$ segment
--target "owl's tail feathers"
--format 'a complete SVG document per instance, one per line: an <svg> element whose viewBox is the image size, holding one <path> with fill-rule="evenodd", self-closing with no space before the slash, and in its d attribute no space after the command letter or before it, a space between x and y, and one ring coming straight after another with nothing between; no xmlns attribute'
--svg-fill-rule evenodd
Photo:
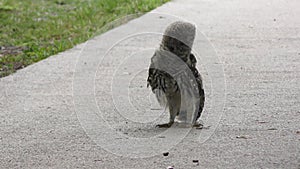
<svg viewBox="0 0 300 169"><path fill-rule="evenodd" d="M167 99L165 94L162 90L158 89L155 89L154 92L156 96L157 100L161 107L165 108L165 110L168 106L168 104Z"/></svg>

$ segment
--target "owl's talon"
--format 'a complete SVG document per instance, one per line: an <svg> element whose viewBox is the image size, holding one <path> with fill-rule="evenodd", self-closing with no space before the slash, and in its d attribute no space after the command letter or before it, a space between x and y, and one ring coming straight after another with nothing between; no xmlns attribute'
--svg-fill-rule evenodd
<svg viewBox="0 0 300 169"><path fill-rule="evenodd" d="M161 128L167 128L171 127L173 123L163 123L165 124L160 124L156 125L156 127Z"/></svg>
<svg viewBox="0 0 300 169"><path fill-rule="evenodd" d="M201 123L197 122L192 126L198 129L201 129L205 126Z"/></svg>

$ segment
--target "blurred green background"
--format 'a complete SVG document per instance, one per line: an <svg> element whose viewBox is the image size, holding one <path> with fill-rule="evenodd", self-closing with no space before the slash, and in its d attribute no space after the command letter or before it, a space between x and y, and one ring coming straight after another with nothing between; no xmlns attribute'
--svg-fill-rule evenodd
<svg viewBox="0 0 300 169"><path fill-rule="evenodd" d="M70 48L89 39L105 25L116 19L130 14L143 13L147 12L170 0L0 0L0 77L6 76L14 72L19 69Z"/></svg>

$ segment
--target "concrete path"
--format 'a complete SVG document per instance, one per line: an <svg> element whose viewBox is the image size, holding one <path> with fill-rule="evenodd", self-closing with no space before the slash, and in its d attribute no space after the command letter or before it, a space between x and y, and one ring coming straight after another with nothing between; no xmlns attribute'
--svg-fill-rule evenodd
<svg viewBox="0 0 300 169"><path fill-rule="evenodd" d="M165 168L172 166L177 169L198 168L300 168L300 0L273 0L269 1L251 0L175 0L160 7L152 12L142 16L74 48L30 66L10 76L0 79L0 168ZM194 48L198 58L198 67L203 76L207 98L207 102L203 115L204 129L173 128L166 130L154 128L156 124L167 121L167 113L161 114L164 110L159 110L151 93L146 87L147 67L153 52L158 45L161 37L161 33L169 23L180 19L190 21L197 25L198 33Z"/></svg>

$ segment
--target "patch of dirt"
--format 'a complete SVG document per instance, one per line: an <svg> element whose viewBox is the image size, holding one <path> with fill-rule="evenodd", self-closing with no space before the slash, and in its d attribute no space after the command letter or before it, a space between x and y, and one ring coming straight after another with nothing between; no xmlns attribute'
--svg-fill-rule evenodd
<svg viewBox="0 0 300 169"><path fill-rule="evenodd" d="M18 55L22 53L23 53L23 51L27 49L26 47L22 46L0 46L0 58L1 56L10 55Z"/></svg>
<svg viewBox="0 0 300 169"><path fill-rule="evenodd" d="M10 57L14 57L18 55L23 53L24 50L27 50L27 47L21 46L0 46L0 58L6 56ZM22 62L18 61L16 61L11 64L13 64L12 67L5 65L7 63L0 63L0 78L4 77L8 75L17 70L25 67Z"/></svg>

